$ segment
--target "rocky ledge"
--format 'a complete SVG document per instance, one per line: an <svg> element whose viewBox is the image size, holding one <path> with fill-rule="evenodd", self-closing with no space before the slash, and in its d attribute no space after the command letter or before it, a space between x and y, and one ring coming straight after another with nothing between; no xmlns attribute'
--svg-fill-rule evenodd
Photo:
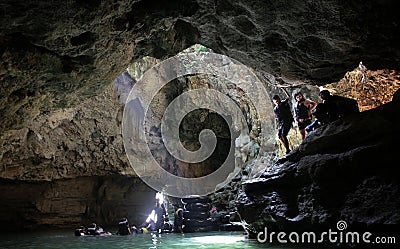
<svg viewBox="0 0 400 249"><path fill-rule="evenodd" d="M328 228L336 229L336 223L340 220L345 221L354 230L376 229L381 232L384 227L389 227L387 231L392 233L399 231L389 226L400 224L400 183L397 173L397 150L400 137L398 130L400 123L400 112L399 103L393 101L380 107L339 120L329 125L319 128L309 135L299 147L267 169L262 176L244 183L244 192L240 197L238 203L239 212L248 225L249 230L254 232L264 231L264 227L277 231L320 231Z"/></svg>

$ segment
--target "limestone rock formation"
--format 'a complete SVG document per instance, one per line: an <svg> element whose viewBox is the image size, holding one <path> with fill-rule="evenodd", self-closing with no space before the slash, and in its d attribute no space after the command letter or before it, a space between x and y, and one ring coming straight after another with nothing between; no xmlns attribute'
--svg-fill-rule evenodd
<svg viewBox="0 0 400 249"><path fill-rule="evenodd" d="M117 173L128 175L134 175L133 171L124 155L124 150L122 142L121 125L123 105L118 103L117 97L110 84L103 93L97 96L85 99L74 107L54 110L39 115L29 122L28 126L21 129L4 132L1 136L1 161L2 165L1 174L2 178L24 180L51 180L81 176L108 175Z"/></svg>
<svg viewBox="0 0 400 249"><path fill-rule="evenodd" d="M338 220L344 220L353 228L373 228L379 225L398 225L400 221L399 198L399 190L400 184L397 174L397 155L396 150L399 137L398 130L400 119L398 103L391 102L375 109L351 116L320 128L311 133L297 149L267 169L261 177L245 182L245 193L239 199L239 209L243 219L250 224L250 230L263 231L264 227L288 231L300 230L307 231L319 231L328 228L335 228ZM398 231L391 229L391 233Z"/></svg>
<svg viewBox="0 0 400 249"><path fill-rule="evenodd" d="M398 4L396 0L367 1L312 0L296 1L172 0L167 2L158 0L48 1L3 0L0 4L0 120L0 162L1 182L4 217L23 217L21 227L31 223L66 225L77 224L86 205L77 192L83 191L85 196L96 198L99 185L95 180L78 180L100 176L111 179L117 175L134 176L123 150L120 128L122 109L127 90L135 81L129 82L123 88L113 89L112 82L134 62L147 56L160 60L176 54L194 44L198 43L238 60L262 73L268 73L287 83L305 81L315 84L325 84L337 80L362 60L371 69L399 69L399 35ZM390 129L357 130L360 126L348 128L362 139L361 131L370 132L360 145L352 144L339 147L344 151L337 151L338 136L347 139L352 133L332 133L334 128L326 128L325 139L316 139L300 147L296 163L315 157L312 165L323 166L325 161L332 167L334 160L350 160L352 153L359 155L380 152L385 145L378 145L376 132L397 132ZM354 201L348 200L341 210L344 215L349 215L356 200L366 201L362 193L375 186L393 186L384 181L376 177L358 183L359 189L353 191ZM74 210L73 222L69 223L62 208L64 204ZM331 159L318 156L330 149L342 155ZM71 203L60 201L55 190L63 187L62 197L71 197ZM113 192L105 191L112 201L127 198ZM72 188L64 187L79 184L94 186L93 193L79 186ZM100 213L109 223L113 217L111 212ZM286 208L282 205L277 207L284 216ZM385 107L389 113L397 110ZM388 145L394 141L387 136ZM142 184L135 181L133 188ZM44 218L52 215L59 218ZM317 148L308 144L319 144ZM31 197L22 193L33 193ZM324 215L314 215L322 219Z"/></svg>
<svg viewBox="0 0 400 249"><path fill-rule="evenodd" d="M136 177L115 176L105 176L81 177L50 182L48 181L14 181L0 180L0 196L2 200L2 204L0 207L0 222L7 225L0 229L8 232L16 230L25 231L29 229L37 229L41 227L72 227L95 222L102 226L113 228L121 217L125 216L134 224L141 224L147 217L154 205L154 200L155 192Z"/></svg>
<svg viewBox="0 0 400 249"><path fill-rule="evenodd" d="M328 83L340 78L347 71L355 67L361 60L372 69L399 68L399 58L397 52L399 48L398 23L395 0L367 2L361 1L316 0L300 1L255 1L205 0L194 1L174 0L167 3L158 0L144 1L125 0L116 2L112 1L38 1L8 0L1 3L2 8L0 43L2 60L0 80L1 84L0 100L2 121L0 131L23 128L32 119L43 112L74 105L83 99L97 94L128 67L129 63L146 55L161 59L171 56L196 43L200 43L218 52L239 60L243 63L260 71L267 72L286 81L308 80L318 83Z"/></svg>
<svg viewBox="0 0 400 249"><path fill-rule="evenodd" d="M351 71L346 73L344 77L338 82L330 84L324 85L324 88L328 89L334 94L350 98L357 100L360 111L368 110L389 102L392 100L394 94L400 87L400 72L395 70L377 70L375 71L369 70L360 62L360 66Z"/></svg>

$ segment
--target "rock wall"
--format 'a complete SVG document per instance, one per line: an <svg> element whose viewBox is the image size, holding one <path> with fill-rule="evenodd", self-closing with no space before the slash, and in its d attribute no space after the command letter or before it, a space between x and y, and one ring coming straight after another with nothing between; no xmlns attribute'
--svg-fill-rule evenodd
<svg viewBox="0 0 400 249"><path fill-rule="evenodd" d="M1 193L15 193L21 201L9 199L13 195L3 194L10 204L3 214L16 217L28 207L35 218L32 222L50 224L36 215L41 208L46 210L50 204L35 206L33 198L26 201L24 194L31 189L43 189L69 180L72 185L77 178L115 175L134 175L124 155L120 133L121 107L110 83L134 61L148 55L160 59L173 55L195 43L200 43L218 52L232 57L262 72L270 73L280 80L290 83L300 80L321 84L336 80L362 60L371 69L391 68L399 69L399 38L396 0L376 1L367 2L358 0L350 1L328 0L287 1L175 0L164 2L159 0L89 1L43 1L6 0L1 2L0 31L0 145L0 167L1 179L19 180L17 185L3 180L2 186L7 186ZM325 142L333 149L348 137ZM319 166L319 152L304 146L316 159L315 164ZM363 140L364 146L377 143L376 137L368 137L373 140ZM382 129L377 125L376 129L366 131L377 136ZM75 189L66 195L76 196ZM14 212L13 207L21 208L21 212ZM343 147L350 151L359 147ZM60 215L60 224L67 220ZM355 133L360 139L364 134ZM379 149L370 153L381 153ZM372 182L366 182L366 186L371 186Z"/></svg>
<svg viewBox="0 0 400 249"><path fill-rule="evenodd" d="M5 131L1 137L1 184L4 189L11 189L16 192L5 199L4 217L20 217L18 224L12 225L12 228L35 228L40 225L57 226L68 226L86 222L92 219L107 224L114 222L124 215L122 211L135 208L142 203L128 200L126 194L121 195L116 186L119 178L123 183L129 181L129 190L138 185L139 191L143 190L143 183L131 177L137 176L129 164L122 141L121 124L124 104L132 87L146 70L158 61L152 58L146 57L133 64L96 96L89 97L70 107L42 113L29 122L26 128ZM199 145L198 138L199 132L205 128L213 129L219 141L216 150L210 158L198 164L190 164L178 161L166 152L161 139L160 120L168 104L178 95L187 90L203 88L217 89L233 98L245 114L251 132L255 137L259 133L260 121L248 97L238 88L205 76L190 76L173 81L160 91L150 106L156 120L149 133L149 144L154 156L165 169L176 175L187 177L195 177L207 175L223 163L231 144L231 135L235 138L239 134L230 134L227 124L218 114L204 110L195 111L186 117L181 124L180 137L187 148L196 149ZM88 195L93 192L101 191L102 185L100 181L111 182L108 195L118 205L115 211L108 206L97 193ZM31 193L29 198L24 198L23 191ZM57 198L47 192L55 190ZM189 100L196 104L199 99L194 98ZM90 186L91 191L82 190L86 186ZM58 194L60 188L66 188ZM68 184L75 185L68 189ZM82 191L86 194L81 199ZM144 196L149 194L146 189ZM5 197L9 191L4 191ZM224 113L229 113L228 108Z"/></svg>
<svg viewBox="0 0 400 249"><path fill-rule="evenodd" d="M360 111L368 110L389 102L393 99L393 95L400 87L400 72L395 70L388 70L388 69L372 71L367 69L366 65L360 64L360 66L351 71L346 73L344 77L338 82L330 84L324 85L324 88L329 89L332 93L357 100Z"/></svg>
<svg viewBox="0 0 400 249"><path fill-rule="evenodd" d="M335 228L338 221L343 220L349 223L350 228L367 229L382 225L400 225L400 205L399 190L400 184L397 174L397 154L396 149L400 137L398 132L400 112L398 103L391 102L378 108L354 115L322 127L311 133L298 148L275 164L267 168L262 176L244 183L244 193L239 197L238 202L240 213L243 219L250 224L249 229L253 231L263 231L264 227L274 230L293 231L317 231L329 228ZM391 233L398 231L392 227Z"/></svg>
<svg viewBox="0 0 400 249"><path fill-rule="evenodd" d="M355 67L361 60L372 69L392 68L399 69L399 36L396 30L399 25L396 0L366 2L358 0L349 1L329 0L283 1L179 0L164 2L159 0L143 1L132 0L116 1L39 1L7 0L1 2L0 31L0 112L2 117L0 132L11 129L20 129L42 112L73 106L88 97L99 93L134 61L147 55L160 59L173 55L198 42L214 50L239 60L243 63L260 71L270 73L285 81L309 80L321 84L341 78L345 72Z"/></svg>
<svg viewBox="0 0 400 249"><path fill-rule="evenodd" d="M21 129L5 131L0 137L1 148L0 157L1 166L0 171L1 177L7 179L30 180L51 180L84 176L119 174L130 175L135 175L127 160L122 142L121 125L123 105L118 103L117 96L110 84L102 93L97 96L85 99L74 107L55 110L43 113L31 121L28 126Z"/></svg>
<svg viewBox="0 0 400 249"><path fill-rule="evenodd" d="M155 192L146 185L139 179L135 177L115 176L108 176L102 177L95 176L91 177L80 177L72 179L60 180L50 182L46 181L38 181L34 182L22 181L14 181L0 180L0 197L2 201L2 205L0 205L0 223L8 226L1 226L0 230L4 231L21 230L55 227L60 228L73 228L80 225L88 225L94 222L113 232L120 218L126 216L132 224L139 225L144 222L154 205Z"/></svg>

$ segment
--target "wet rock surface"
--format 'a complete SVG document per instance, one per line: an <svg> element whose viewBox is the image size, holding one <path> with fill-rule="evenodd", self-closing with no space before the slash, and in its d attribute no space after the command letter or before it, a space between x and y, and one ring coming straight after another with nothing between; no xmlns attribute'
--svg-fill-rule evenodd
<svg viewBox="0 0 400 249"><path fill-rule="evenodd" d="M391 102L378 108L348 117L318 129L311 133L299 147L270 167L265 172L260 178L251 180L244 183L245 192L237 202L240 214L250 224L250 228L261 232L265 227L287 231L308 230L313 231L336 227L336 222L343 220L353 227L367 229L374 226L400 224L399 195L400 182L396 175L397 169L397 160L396 145L399 138L397 130L400 121L399 105Z"/></svg>

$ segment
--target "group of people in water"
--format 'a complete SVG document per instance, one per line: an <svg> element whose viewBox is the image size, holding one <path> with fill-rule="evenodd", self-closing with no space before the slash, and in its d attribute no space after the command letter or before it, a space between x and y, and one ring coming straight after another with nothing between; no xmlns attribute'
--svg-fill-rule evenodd
<svg viewBox="0 0 400 249"><path fill-rule="evenodd" d="M165 204L160 199L156 198L156 203L153 209L147 219L139 227L131 226L127 218L123 217L118 223L118 230L115 234L122 235L141 234L145 234L150 231L154 231L160 233L168 233L173 232L178 233L182 233L183 223L183 215L184 211L183 208L178 205L174 205L175 209L174 216L174 220L172 224L170 221ZM75 236L100 236L111 235L111 233L104 231L101 227L96 225L96 223L93 223L87 227L81 226L75 229Z"/></svg>
<svg viewBox="0 0 400 249"><path fill-rule="evenodd" d="M81 226L76 229L75 230L75 236L104 236L111 235L111 233L104 231L104 229L96 224L97 223L91 223L89 226L85 227L86 226Z"/></svg>
<svg viewBox="0 0 400 249"><path fill-rule="evenodd" d="M290 106L290 97L287 91L283 89L287 97L283 100L277 95L273 95L274 109L274 113L276 118L278 131L278 137L285 149L287 154L290 152L289 143L287 136L293 125L293 121L297 120L298 127L302 140L306 137L307 133L323 125L344 117L350 114L359 112L357 101L349 98L333 95L327 90L320 91L319 95L322 100L320 104L304 97L302 92L298 91L293 94L296 101L294 109L295 116L293 116ZM314 115L314 122L312 119Z"/></svg>
<svg viewBox="0 0 400 249"><path fill-rule="evenodd" d="M149 231L155 231L159 233L166 233L175 232L182 233L183 217L183 209L177 206L174 215L174 222L172 223L170 222L168 214L165 205L162 203L157 202L154 208L145 222L140 225L139 228L135 226L130 226L130 225L126 217L122 218L118 224L118 230L117 234L121 235L140 234L146 233Z"/></svg>

